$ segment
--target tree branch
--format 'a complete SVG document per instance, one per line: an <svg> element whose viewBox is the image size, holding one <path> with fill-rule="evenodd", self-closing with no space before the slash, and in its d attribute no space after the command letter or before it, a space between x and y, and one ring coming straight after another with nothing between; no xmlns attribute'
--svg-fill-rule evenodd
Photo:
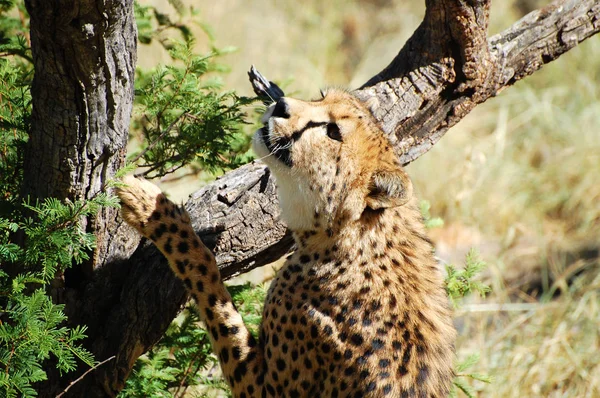
<svg viewBox="0 0 600 398"><path fill-rule="evenodd" d="M572 0L555 2L544 8L532 12L503 32L490 38L488 42L493 55L497 60L497 69L498 79L496 83L496 93L538 70L544 65L554 60L586 39L600 31L600 0Z"/></svg>
<svg viewBox="0 0 600 398"><path fill-rule="evenodd" d="M81 381L84 377L99 367L115 358L114 354L113 356L110 357L100 362L93 366L82 374L82 375L70 383L62 392L57 395L56 394L56 398L60 398L68 392L72 387L74 385Z"/></svg>
<svg viewBox="0 0 600 398"><path fill-rule="evenodd" d="M555 59L584 40L600 31L600 0L560 0L527 15L510 28L488 40L484 40L490 1L464 0L427 1L427 9L425 19L391 64L354 93L370 105L385 131L389 134L402 162L408 164L426 152L454 125L468 114L474 107Z"/></svg>

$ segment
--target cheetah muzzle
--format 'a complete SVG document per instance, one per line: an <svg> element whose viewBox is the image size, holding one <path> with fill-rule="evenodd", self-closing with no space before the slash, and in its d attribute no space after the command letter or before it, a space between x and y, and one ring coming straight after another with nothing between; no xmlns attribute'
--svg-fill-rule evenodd
<svg viewBox="0 0 600 398"><path fill-rule="evenodd" d="M155 244L167 258L171 267L197 302L225 376L235 397L385 397L444 397L448 394L452 378L453 346L455 335L441 272L433 256L431 242L426 235L412 190L412 183L399 164L387 138L365 106L349 93L333 89L317 101L307 102L284 97L268 109L263 119L264 127L256 132L253 143L255 151L271 169L276 178L283 219L294 234L297 249L287 260L271 284L265 303L259 338L256 342L244 324L221 280L214 256L193 232L187 213L172 203L151 183L131 177L124 180L127 186L117 191L122 201L124 219Z"/></svg>

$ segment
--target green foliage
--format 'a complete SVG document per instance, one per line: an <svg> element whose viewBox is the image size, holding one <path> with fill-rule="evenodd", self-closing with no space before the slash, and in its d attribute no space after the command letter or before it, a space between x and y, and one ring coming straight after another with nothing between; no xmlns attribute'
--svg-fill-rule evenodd
<svg viewBox="0 0 600 398"><path fill-rule="evenodd" d="M424 224L427 229L440 228L444 226L444 222L442 218L436 217L432 218L430 213L431 205L429 201L425 200L421 200L419 204L419 208L422 216Z"/></svg>
<svg viewBox="0 0 600 398"><path fill-rule="evenodd" d="M93 234L85 232L79 224L81 217L93 216L103 206L118 207L117 197L111 197L103 192L90 201L77 201L73 203L68 200L64 203L54 198L48 198L43 203L34 205L25 202L22 206L36 216L28 217L18 223L26 237L24 255L21 262L25 265L26 269L34 269L41 266L41 278L48 283L54 277L56 273L64 270L74 262L78 264L89 259L89 254L95 243L95 238Z"/></svg>
<svg viewBox="0 0 600 398"><path fill-rule="evenodd" d="M450 264L446 266L447 275L446 280L446 289L451 300L454 306L458 307L458 300L474 292L479 293L483 298L490 291L489 287L474 278L488 265L480 259L476 249L471 249L466 256L464 269L459 269Z"/></svg>
<svg viewBox="0 0 600 398"><path fill-rule="evenodd" d="M193 38L193 34L188 23L181 21L187 16L188 11L180 0L168 0L169 4L173 7L179 20L173 21L172 17L159 11L156 7L146 5L142 5L137 1L134 2L134 9L138 33L138 40L140 44L150 44L154 41L158 41L165 49L169 49L171 46L169 38L169 34L175 31L179 33L185 41ZM212 36L204 24L197 20L198 12L192 8L189 9L192 17L192 23L203 28L212 40Z"/></svg>
<svg viewBox="0 0 600 398"><path fill-rule="evenodd" d="M476 250L471 249L466 256L464 268L459 269L450 264L446 266L447 275L446 278L446 289L452 303L455 308L459 307L460 300L474 292L478 293L483 297L490 291L490 287L475 279L488 265L480 259ZM476 353L460 361L456 365L456 376L453 381L453 387L449 397L456 397L460 389L467 397L472 398L477 396L472 387L467 383L465 379L472 379L488 383L492 383L492 378L486 375L478 373L465 373L466 370L474 366L479 360L479 354Z"/></svg>
<svg viewBox="0 0 600 398"><path fill-rule="evenodd" d="M29 28L28 23L29 22L28 15L23 2L15 0L0 0L0 57L16 56L30 65L32 63L32 59L30 46L28 42L28 32Z"/></svg>
<svg viewBox="0 0 600 398"><path fill-rule="evenodd" d="M150 177L164 176L189 164L210 171L214 171L238 166L248 160L242 156L247 149L250 138L239 131L244 121L241 106L249 104L251 99L239 97L232 92L219 92L220 85L217 79L206 79L205 75L219 70L219 66L212 61L217 52L202 57L192 52L193 41L176 42L169 51L172 59L181 63L159 67L151 73L138 72L136 83L136 111L135 124L141 128L143 135L142 152L137 155L135 159L144 159L139 166L145 169L144 175Z"/></svg>
<svg viewBox="0 0 600 398"><path fill-rule="evenodd" d="M167 50L173 61L170 65L160 65L150 71L138 70L136 80L136 103L133 122L134 130L142 132L139 137L141 149L131 161L143 168L143 175L150 178L163 176L186 166L211 172L234 168L250 160L246 153L249 148L250 137L241 130L245 123L242 107L253 102L250 98L237 96L234 92L222 92L219 75L228 69L214 60L218 57L233 50L212 48L205 56L194 52L194 38L187 23L172 21L169 16L160 13L153 7L136 4L137 22L141 43L150 43L156 39ZM182 41L163 36L164 31L176 29L180 34ZM185 9L179 1L171 0L181 19L185 14ZM191 23L201 26L211 40L210 30L198 21L193 12Z"/></svg>
<svg viewBox="0 0 600 398"><path fill-rule="evenodd" d="M89 259L89 254L95 246L94 234L84 232L80 224L81 217L94 215L102 206L117 206L115 199L101 193L93 200L62 203L55 199L48 199L39 204L24 203L23 208L29 211L30 216L24 217L14 211L10 220L0 216L0 264L19 269L21 273L13 277L0 269L0 366L3 370L0 380L0 388L6 396L36 396L30 384L46 379L46 373L41 365L50 358L61 373L76 369L78 359L92 367L93 356L77 343L85 337L86 326L69 328L64 325L66 318L62 305L55 305L45 291L57 275L73 264ZM15 236L23 236L24 243L20 246L12 241Z"/></svg>
<svg viewBox="0 0 600 398"><path fill-rule="evenodd" d="M13 16L16 7L19 15L25 17L26 13L22 3L11 0L2 0L0 4L0 171L0 205L3 201L14 199L22 178L24 147L27 140L31 107L31 101L30 88L33 76L33 68L31 60L31 52L27 37L28 26L25 18L17 18Z"/></svg>
<svg viewBox="0 0 600 398"><path fill-rule="evenodd" d="M24 148L28 136L29 124L29 119L31 111L31 98L29 89L31 72L13 61L0 58L0 171L0 201L15 199L15 194L18 190L22 179Z"/></svg>
<svg viewBox="0 0 600 398"><path fill-rule="evenodd" d="M135 363L132 375L128 378L125 389L121 392L120 397L179 397L184 395L189 387L209 382L214 384L213 378L199 374L199 370L205 370L215 366L218 360L212 353L209 337L206 331L198 325L200 321L198 311L194 303L190 303L175 321L171 323L161 341Z"/></svg>
<svg viewBox="0 0 600 398"><path fill-rule="evenodd" d="M456 367L456 376L453 382L455 388L452 389L449 396L453 398L458 396L458 390L462 391L468 398L475 398L477 395L473 388L466 383L464 379L468 378L486 383L493 383L493 378L487 375L476 373L466 373L464 372L479 362L479 354L472 354L464 360L458 363Z"/></svg>
<svg viewBox="0 0 600 398"><path fill-rule="evenodd" d="M170 385L176 382L176 375L180 373L180 369L168 365L173 361L168 349L152 350L152 352L142 356L136 361L131 375L127 380L126 385L119 396L122 397L171 397L172 395L167 391Z"/></svg>
<svg viewBox="0 0 600 398"><path fill-rule="evenodd" d="M1 298L7 302L3 316L5 320L0 327L0 365L7 377L0 379L0 387L7 396L14 395L19 391L26 396L36 396L29 391L32 383L46 379L46 374L42 367L42 361L50 358L50 354L55 358L57 367L62 373L76 369L76 357L92 367L94 359L89 352L77 345L77 341L82 340L85 336L86 327L77 327L70 329L62 325L66 318L64 314L62 305L54 305L43 289L37 289L30 295L23 294L26 284L37 282L36 278L22 275L12 280L12 288L8 294L3 294ZM0 270L0 276L3 280L3 289L9 276Z"/></svg>
<svg viewBox="0 0 600 398"><path fill-rule="evenodd" d="M267 292L267 287L264 285L258 285L254 286L249 283L241 285L229 286L228 289L232 296L233 302L240 313L244 322L255 338L258 338L259 328L261 323L263 306Z"/></svg>

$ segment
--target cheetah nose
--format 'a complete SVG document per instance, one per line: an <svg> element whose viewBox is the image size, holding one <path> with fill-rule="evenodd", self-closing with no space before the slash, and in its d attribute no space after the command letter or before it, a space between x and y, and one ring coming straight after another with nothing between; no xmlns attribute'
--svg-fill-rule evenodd
<svg viewBox="0 0 600 398"><path fill-rule="evenodd" d="M288 104L286 103L285 98L281 97L277 102L271 116L273 117L284 118L286 119L290 117Z"/></svg>

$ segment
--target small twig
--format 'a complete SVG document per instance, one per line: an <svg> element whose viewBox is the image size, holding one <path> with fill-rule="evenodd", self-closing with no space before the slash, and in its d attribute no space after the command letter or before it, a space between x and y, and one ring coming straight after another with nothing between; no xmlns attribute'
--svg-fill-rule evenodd
<svg viewBox="0 0 600 398"><path fill-rule="evenodd" d="M466 313L487 312L521 312L534 311L556 306L552 304L524 303L484 303L482 304L469 304L465 305L456 312L462 314Z"/></svg>
<svg viewBox="0 0 600 398"><path fill-rule="evenodd" d="M203 352L197 352L192 358L187 368L184 372L182 379L179 385L173 395L174 397L178 397L180 389L184 388L182 392L181 397L183 397L188 387L185 385L186 380L190 374L195 374L199 368L200 364L199 360L196 367L196 371L192 372L194 365L196 365L196 361L200 356Z"/></svg>
<svg viewBox="0 0 600 398"><path fill-rule="evenodd" d="M187 116L190 115L186 112L184 112L176 118L159 136L156 140L155 140L146 148L131 161L131 163L135 163L136 162L142 157L150 150L153 149L164 136L172 130L175 125L175 124L179 122L183 116Z"/></svg>
<svg viewBox="0 0 600 398"><path fill-rule="evenodd" d="M97 364L92 367L85 372L79 377L73 381L59 394L54 398L59 398L65 394L72 386L80 381L88 374L99 367L100 366L106 363L115 358L115 355L112 356Z"/></svg>
<svg viewBox="0 0 600 398"><path fill-rule="evenodd" d="M185 116L193 120L198 121L204 121L203 119L192 114L185 112L187 113L184 113Z"/></svg>
<svg viewBox="0 0 600 398"><path fill-rule="evenodd" d="M142 177L146 178L151 173L161 168L166 162L157 162L159 163L142 164L137 167L144 168L149 167L149 169L141 173L136 173L135 176L138 177ZM174 166L170 169L161 174L159 173L151 178L161 177L172 172L177 170L185 166L185 164L179 164L181 165ZM176 155L169 158L172 164L179 161L183 158L179 155Z"/></svg>

